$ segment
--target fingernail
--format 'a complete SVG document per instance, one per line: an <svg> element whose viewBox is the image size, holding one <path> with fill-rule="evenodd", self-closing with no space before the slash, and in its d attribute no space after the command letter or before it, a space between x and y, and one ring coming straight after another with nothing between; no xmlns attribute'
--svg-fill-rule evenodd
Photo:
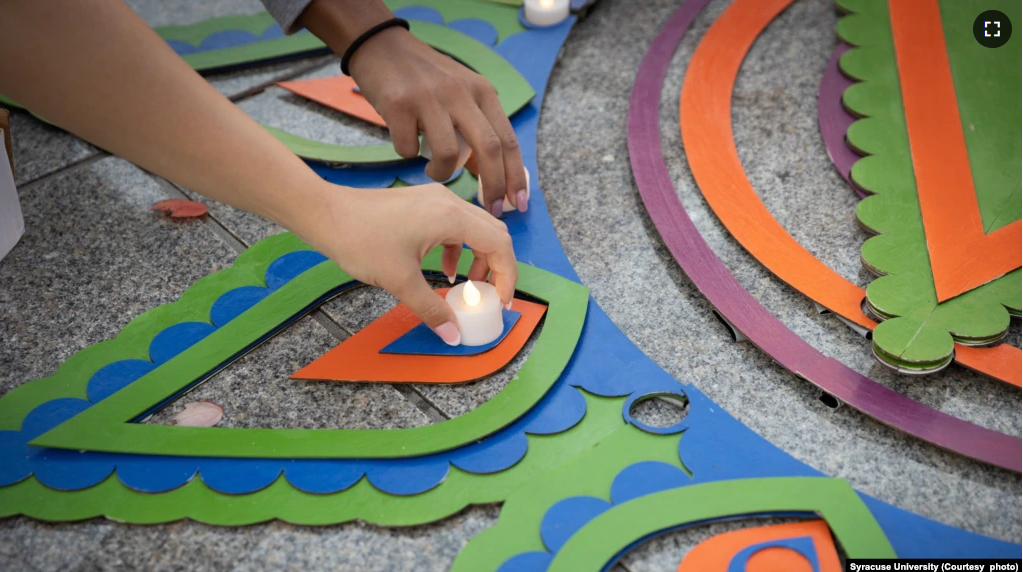
<svg viewBox="0 0 1023 572"><path fill-rule="evenodd" d="M492 203L491 210L492 215L498 218L502 217L503 213L504 199L498 199Z"/></svg>
<svg viewBox="0 0 1023 572"><path fill-rule="evenodd" d="M511 301L504 305L504 308L507 310L511 310L512 306L512 302Z"/></svg>
<svg viewBox="0 0 1023 572"><path fill-rule="evenodd" d="M460 332L455 324L450 321L432 329L448 346L458 346L461 342Z"/></svg>
<svg viewBox="0 0 1023 572"><path fill-rule="evenodd" d="M447 275L447 278L450 284L455 284L456 278L456 276L454 275Z"/></svg>
<svg viewBox="0 0 1023 572"><path fill-rule="evenodd" d="M517 194L517 208L519 212L526 212L528 208L528 196L525 190L520 190Z"/></svg>

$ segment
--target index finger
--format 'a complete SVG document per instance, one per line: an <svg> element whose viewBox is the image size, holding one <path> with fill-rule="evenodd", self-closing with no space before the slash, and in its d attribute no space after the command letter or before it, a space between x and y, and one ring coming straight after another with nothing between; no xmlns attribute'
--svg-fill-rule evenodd
<svg viewBox="0 0 1023 572"><path fill-rule="evenodd" d="M482 111L490 123L501 143L506 181L506 198L521 212L525 212L528 207L528 184L519 146L515 132L501 105L496 93L489 83L480 90L477 97Z"/></svg>
<svg viewBox="0 0 1023 572"><path fill-rule="evenodd" d="M495 219L484 220L470 212L465 212L463 217L462 236L458 238L475 251L485 254L491 271L491 282L497 290L503 303L508 304L513 299L518 275L518 269L511 238L504 225ZM462 203L464 209L476 210L476 208L466 203Z"/></svg>

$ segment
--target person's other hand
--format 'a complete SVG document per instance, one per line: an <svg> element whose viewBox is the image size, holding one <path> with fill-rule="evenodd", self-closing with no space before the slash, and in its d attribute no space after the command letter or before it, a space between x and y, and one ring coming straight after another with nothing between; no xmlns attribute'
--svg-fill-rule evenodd
<svg viewBox="0 0 1023 572"><path fill-rule="evenodd" d="M462 135L473 151L483 183L484 207L496 217L501 217L505 200L523 212L527 209L526 181L520 150L514 130L504 112L495 90L488 80L455 60L434 50L402 28L390 28L373 36L356 51L349 64L349 69L361 92L386 121L396 152L407 159L419 154L419 132L425 132L433 154L425 172L436 181L448 180L458 166L459 145L455 131Z"/></svg>
<svg viewBox="0 0 1023 572"><path fill-rule="evenodd" d="M421 260L438 245L443 245L442 268L447 276L454 278L463 243L471 248L475 257L468 273L469 280L487 280L494 285L503 303L508 306L513 300L517 278L517 266L510 236L504 224L473 205L464 201L439 183L419 186L387 189L355 189L328 185L322 194L324 207L292 226L303 239L330 258L357 280L386 289L404 303L450 346L460 344L460 337L452 309L428 284L421 271Z"/></svg>

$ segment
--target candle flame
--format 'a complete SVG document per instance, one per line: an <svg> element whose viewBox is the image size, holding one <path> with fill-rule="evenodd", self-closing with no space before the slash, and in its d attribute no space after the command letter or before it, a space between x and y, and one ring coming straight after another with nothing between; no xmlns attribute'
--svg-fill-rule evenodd
<svg viewBox="0 0 1023 572"><path fill-rule="evenodd" d="M468 280L463 290L463 299L467 305L473 307L478 305L481 299L481 295L478 289L473 284L471 280Z"/></svg>

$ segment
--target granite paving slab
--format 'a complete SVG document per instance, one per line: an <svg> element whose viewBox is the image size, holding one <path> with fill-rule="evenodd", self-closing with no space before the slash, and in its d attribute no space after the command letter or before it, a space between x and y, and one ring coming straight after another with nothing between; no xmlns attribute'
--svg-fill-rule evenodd
<svg viewBox="0 0 1023 572"><path fill-rule="evenodd" d="M100 153L99 149L57 127L44 123L22 110L11 110L11 124L12 146L15 164L15 182L19 188L29 182L57 171L62 168Z"/></svg>
<svg viewBox="0 0 1023 572"><path fill-rule="evenodd" d="M265 11L263 4L258 0L218 0L214 2L196 2L189 0L125 0L126 4L145 21L152 26L184 25L220 16L230 15L251 14Z"/></svg>
<svg viewBox="0 0 1023 572"><path fill-rule="evenodd" d="M639 11L631 3L612 0L600 3L574 31L550 82L539 127L539 174L559 236L579 274L599 304L637 345L678 379L693 384L764 437L805 462L886 501L949 524L1001 538L1019 539L1020 477L954 456L900 434L848 408L831 409L819 401L815 387L784 371L750 344L735 344L663 246L638 196L628 163L625 118L635 70L649 43L678 2L649 2ZM736 83L734 116L736 142L746 168L778 220L811 250L851 279L857 279L860 238L853 221L851 192L831 166L815 125L817 81L834 46L834 9L831 1L796 2L772 24L751 51ZM667 161L681 198L701 232L739 281L794 331L825 353L924 403L970 421L1014 435L1020 435L1020 392L957 367L923 378L896 376L873 362L868 343L832 316L817 316L810 301L772 276L733 241L704 202L686 165L678 127L678 98L686 64L702 35L728 2L716 1L701 15L677 52L661 97L661 132ZM832 218L811 212L824 208Z"/></svg>
<svg viewBox="0 0 1023 572"><path fill-rule="evenodd" d="M0 265L0 341L0 393L37 378L49 375L69 356L88 346L114 337L131 319L150 309L176 300L185 289L204 276L231 265L235 253L201 222L176 222L147 211L151 204L169 197L148 175L121 159L110 157L72 168L41 182L20 187L20 195L27 233Z"/></svg>

